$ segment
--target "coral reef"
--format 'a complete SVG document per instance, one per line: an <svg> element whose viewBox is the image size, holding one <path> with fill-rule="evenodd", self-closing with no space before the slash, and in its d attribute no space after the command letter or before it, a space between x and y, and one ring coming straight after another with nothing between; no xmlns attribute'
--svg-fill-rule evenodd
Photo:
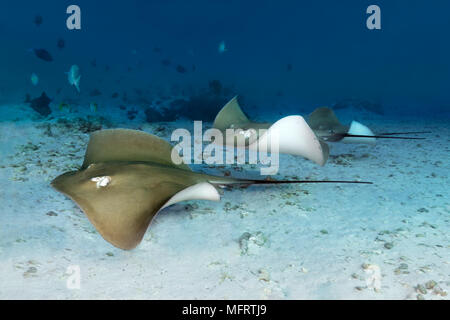
<svg viewBox="0 0 450 320"><path fill-rule="evenodd" d="M231 90L223 87L222 83L218 80L213 80L209 82L209 87L191 95L189 98L180 98L173 100L164 106L158 106L158 108L153 106L149 107L145 110L146 118L148 122L168 121L175 121L176 119L183 118L194 120L213 121L217 113L228 100L230 97Z"/></svg>

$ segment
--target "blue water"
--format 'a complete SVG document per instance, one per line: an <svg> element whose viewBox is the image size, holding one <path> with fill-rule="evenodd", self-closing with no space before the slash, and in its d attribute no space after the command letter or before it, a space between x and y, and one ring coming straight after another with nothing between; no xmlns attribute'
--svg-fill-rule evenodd
<svg viewBox="0 0 450 320"><path fill-rule="evenodd" d="M450 290L449 237L450 196L448 192L450 124L450 1L446 0L309 0L278 1L260 0L107 0L0 0L0 293L0 299L96 299L103 298L130 299L448 299ZM91 132L107 128L130 128L152 133L168 141L176 128L193 129L193 120L204 120L207 128L223 105L235 95L252 121L272 122L297 113L305 117L317 107L330 106L345 126L355 119L379 133L427 132L411 135L425 140L378 139L374 145L331 143L328 160L324 167L298 156L283 153L275 180L327 180L368 181L374 184L296 184L224 189L221 202L199 201L177 204L158 214L135 251L124 251L105 241L74 202L51 187L50 181L65 172L80 169ZM202 163L192 169L222 176L263 179L259 165L209 165ZM81 9L81 30L68 30L66 7L75 4ZM368 6L376 4L381 10L381 29L369 30L366 25ZM81 267L82 290L73 290L66 283L71 267ZM69 83L67 73L73 64L80 68L80 93ZM377 269L382 280L379 289L366 282ZM318 144L311 134L297 139ZM437 282L437 286L426 293L421 288ZM297 141L296 134L289 134L287 141ZM298 116L295 123L306 130Z"/></svg>
<svg viewBox="0 0 450 320"><path fill-rule="evenodd" d="M121 99L110 99L113 93L126 94L140 113L157 98L173 95L189 96L200 90L208 90L210 80L216 80L229 89L228 95L238 94L245 98L248 111L255 117L260 113L298 113L310 111L319 106L326 105L330 106L344 99L352 98L379 103L386 114L447 116L450 108L450 44L448 40L450 3L446 1L318 1L242 1L238 0L194 1L75 1L28 1L0 2L0 32L2 43L0 54L0 103L22 103L27 93L34 99L44 91L53 99L52 108L56 108L61 101L73 101L87 105L93 100L107 108L117 108ZM66 8L71 4L77 4L81 10L81 30L67 30L66 25ZM381 30L370 30L366 28L367 6L377 4L381 10ZM75 63L81 68L81 95L68 84L65 73ZM43 61L27 50L31 48L44 48L54 57L52 62ZM34 87L29 78L33 72L39 76L39 84ZM61 50L56 45L59 38L64 39L65 47ZM36 15L42 16L42 23L38 26L34 23ZM218 49L223 40L227 50L221 54ZM102 93L94 98L89 95L95 88ZM176 72L178 64L186 69L185 73ZM170 66L163 66L161 60L170 60ZM91 66L94 59L97 67ZM138 96L136 89L143 92Z"/></svg>

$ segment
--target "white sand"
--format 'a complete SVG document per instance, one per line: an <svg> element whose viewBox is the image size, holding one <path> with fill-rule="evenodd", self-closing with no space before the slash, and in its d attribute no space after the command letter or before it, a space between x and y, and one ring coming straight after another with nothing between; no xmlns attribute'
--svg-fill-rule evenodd
<svg viewBox="0 0 450 320"><path fill-rule="evenodd" d="M297 157L282 156L279 178L356 179L372 181L375 185L315 185L261 186L225 191L220 202L193 201L175 205L166 209L156 218L138 247L131 251L122 251L105 242L74 203L51 188L48 183L56 176L81 164L89 134L67 130L51 121L52 136L46 135L46 122L8 119L12 106L0 106L0 143L0 299L307 299L417 299L417 286L432 280L436 282L435 288L422 295L424 299L447 299L450 288L450 244L449 151L450 129L444 120L405 121L365 121L375 132L431 130L427 140L417 141L379 140L376 146L333 144L331 157L324 168ZM66 285L68 278L67 267L80 266L81 276L81 289L68 289ZM380 268L379 290L366 286L370 271ZM31 114L25 106L16 106L16 119L27 119ZM156 132L157 124L140 126L147 132ZM232 175L246 175L231 168ZM169 140L171 130L167 130L163 136ZM120 128L126 124L114 123Z"/></svg>

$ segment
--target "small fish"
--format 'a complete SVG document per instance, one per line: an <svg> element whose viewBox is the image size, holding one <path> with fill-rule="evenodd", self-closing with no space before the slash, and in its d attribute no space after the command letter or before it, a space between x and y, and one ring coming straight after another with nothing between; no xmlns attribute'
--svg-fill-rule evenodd
<svg viewBox="0 0 450 320"><path fill-rule="evenodd" d="M179 65L176 67L176 71L180 73L185 73L187 72L186 68L181 65Z"/></svg>
<svg viewBox="0 0 450 320"><path fill-rule="evenodd" d="M39 58L45 61L49 62L53 61L53 59L49 52L47 50L43 49L36 49L32 48L34 49L30 49L30 51L34 52L35 55Z"/></svg>
<svg viewBox="0 0 450 320"><path fill-rule="evenodd" d="M65 43L64 39L60 38L57 40L57 46L59 49L63 49L65 47Z"/></svg>
<svg viewBox="0 0 450 320"><path fill-rule="evenodd" d="M218 49L218 52L221 54L225 52L226 51L228 51L227 47L226 49L225 41L221 41L223 42L220 42Z"/></svg>
<svg viewBox="0 0 450 320"><path fill-rule="evenodd" d="M91 112L97 112L98 108L98 104L95 102L91 102L90 104L90 108Z"/></svg>
<svg viewBox="0 0 450 320"><path fill-rule="evenodd" d="M38 76L34 73L32 73L31 78L31 82L35 87L38 84L39 80Z"/></svg>
<svg viewBox="0 0 450 320"><path fill-rule="evenodd" d="M41 25L43 21L43 17L39 15L36 15L34 19L34 23L36 26L40 26Z"/></svg>
<svg viewBox="0 0 450 320"><path fill-rule="evenodd" d="M69 111L70 107L67 103L63 102L61 102L58 107L59 110L62 111L65 109L68 109Z"/></svg>
<svg viewBox="0 0 450 320"><path fill-rule="evenodd" d="M80 86L79 88L80 83L80 79L81 77L79 67L76 65L72 65L69 71L67 72L66 72L68 76L68 81L70 85L74 85L78 92L80 93Z"/></svg>

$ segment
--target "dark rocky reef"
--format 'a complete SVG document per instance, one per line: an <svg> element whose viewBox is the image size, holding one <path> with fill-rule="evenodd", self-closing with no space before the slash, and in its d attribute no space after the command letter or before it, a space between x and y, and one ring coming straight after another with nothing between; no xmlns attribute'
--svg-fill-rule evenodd
<svg viewBox="0 0 450 320"><path fill-rule="evenodd" d="M111 127L111 124L106 118L97 116L87 116L87 119L79 117L72 119L61 118L57 120L57 125L73 131L79 131L83 133L90 133L95 131L100 130L105 127Z"/></svg>
<svg viewBox="0 0 450 320"><path fill-rule="evenodd" d="M184 118L192 120L213 121L220 110L231 97L232 90L223 87L223 86L219 80L213 80L209 82L208 88L204 89L197 93L192 94L189 98L184 98L173 100L167 105L160 108L149 107L145 111L147 122L162 122L174 121L180 118Z"/></svg>

